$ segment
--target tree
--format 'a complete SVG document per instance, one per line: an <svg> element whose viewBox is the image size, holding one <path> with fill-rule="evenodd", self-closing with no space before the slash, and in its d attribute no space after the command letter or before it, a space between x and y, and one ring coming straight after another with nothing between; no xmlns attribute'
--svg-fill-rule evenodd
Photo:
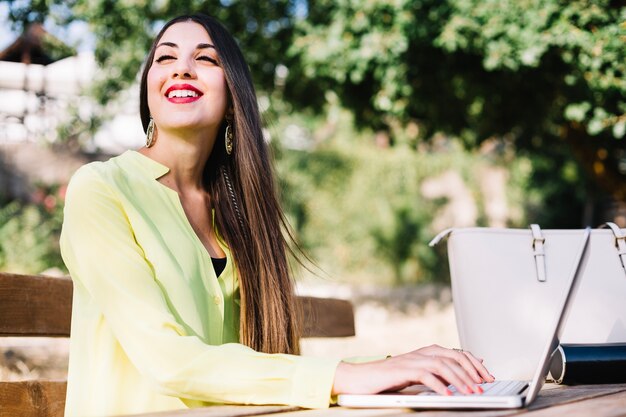
<svg viewBox="0 0 626 417"><path fill-rule="evenodd" d="M384 0L340 1L322 0L311 2L307 19L299 22L297 38L290 51L302 64L300 71L295 71L290 83L302 85L307 78L309 88L336 92L344 106L355 112L359 125L391 130L397 137L411 123L419 125L419 139L430 138L436 131L460 136L470 148L491 137L504 137L515 142L518 149L538 155L566 159L570 151L593 181L618 200L626 201L626 26L626 8L621 1L597 0L446 0ZM289 99L307 104L306 97L288 94Z"/></svg>

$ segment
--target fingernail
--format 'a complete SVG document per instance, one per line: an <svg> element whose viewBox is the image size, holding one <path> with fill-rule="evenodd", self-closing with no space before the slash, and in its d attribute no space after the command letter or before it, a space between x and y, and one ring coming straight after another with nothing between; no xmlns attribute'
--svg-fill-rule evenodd
<svg viewBox="0 0 626 417"><path fill-rule="evenodd" d="M481 394L484 393L484 389L483 391L482 387L478 386L476 387L478 392L479 393Z"/></svg>
<svg viewBox="0 0 626 417"><path fill-rule="evenodd" d="M472 388L470 386L466 385L465 388L465 392L468 394L470 394L474 392Z"/></svg>
<svg viewBox="0 0 626 417"><path fill-rule="evenodd" d="M452 391L451 390L446 388L445 393L445 395L450 396L452 395Z"/></svg>

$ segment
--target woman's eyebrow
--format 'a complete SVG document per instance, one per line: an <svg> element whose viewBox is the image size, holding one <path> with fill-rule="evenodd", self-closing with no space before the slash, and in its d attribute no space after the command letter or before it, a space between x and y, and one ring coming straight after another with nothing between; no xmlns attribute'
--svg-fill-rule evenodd
<svg viewBox="0 0 626 417"><path fill-rule="evenodd" d="M158 46L154 49L161 47L162 46L167 46L171 47L178 48L178 45L174 43L170 42L164 42L157 45Z"/></svg>
<svg viewBox="0 0 626 417"><path fill-rule="evenodd" d="M196 49L204 49L211 48L215 49L215 46L211 44L205 43L201 43L196 46ZM158 45L155 49L160 47L163 46L167 46L175 48L178 48L178 45L172 42L163 42Z"/></svg>
<svg viewBox="0 0 626 417"><path fill-rule="evenodd" d="M197 45L196 49L204 49L211 48L215 49L215 46L211 44L203 43L201 43Z"/></svg>

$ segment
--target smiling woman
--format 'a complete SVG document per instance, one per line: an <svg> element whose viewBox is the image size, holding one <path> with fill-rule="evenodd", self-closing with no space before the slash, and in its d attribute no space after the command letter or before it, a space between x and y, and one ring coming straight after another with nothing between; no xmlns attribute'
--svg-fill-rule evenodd
<svg viewBox="0 0 626 417"><path fill-rule="evenodd" d="M433 346L388 359L358 364L298 356L298 332L293 288L287 260L289 232L275 194L269 151L263 137L256 96L246 62L233 37L215 20L202 14L173 18L158 34L148 56L141 81L140 102L141 119L147 135L146 146L103 162L89 164L77 170L68 187L61 243L62 255L74 282L69 372L65 416L101 416L177 409L215 403L264 404L290 404L305 407L327 407L334 393L374 393L422 382L443 394L451 394L444 382L455 384L460 392L481 392L476 384L492 377L473 355Z"/></svg>
<svg viewBox="0 0 626 417"><path fill-rule="evenodd" d="M217 52L209 35L202 25L194 22L187 22L171 26L163 35L159 43L154 50L153 60L148 72L146 81L149 110L160 132L177 135L191 133L202 138L215 138L219 127L224 119L229 101L224 70L219 66ZM199 43L190 43L185 39L194 39Z"/></svg>

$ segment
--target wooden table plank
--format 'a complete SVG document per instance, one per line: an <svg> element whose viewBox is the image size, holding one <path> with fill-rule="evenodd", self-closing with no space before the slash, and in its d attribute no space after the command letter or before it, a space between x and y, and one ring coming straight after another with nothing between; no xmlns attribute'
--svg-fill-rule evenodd
<svg viewBox="0 0 626 417"><path fill-rule="evenodd" d="M283 413L299 409L298 407L290 406L251 406L229 405L217 405L205 407L151 413L146 413L135 415L129 415L124 417L131 417L135 416L139 417L242 417L251 416L270 415L278 413Z"/></svg>
<svg viewBox="0 0 626 417"><path fill-rule="evenodd" d="M626 391L626 384L610 384L590 385L568 386L561 386L550 384L549 389L543 389L536 400L532 403L528 409L530 411L552 407L559 405L576 402Z"/></svg>
<svg viewBox="0 0 626 417"><path fill-rule="evenodd" d="M581 401L578 401L533 411L524 414L524 417L549 417L562 416L573 417L606 416L622 416L626 415L626 391L615 393Z"/></svg>

